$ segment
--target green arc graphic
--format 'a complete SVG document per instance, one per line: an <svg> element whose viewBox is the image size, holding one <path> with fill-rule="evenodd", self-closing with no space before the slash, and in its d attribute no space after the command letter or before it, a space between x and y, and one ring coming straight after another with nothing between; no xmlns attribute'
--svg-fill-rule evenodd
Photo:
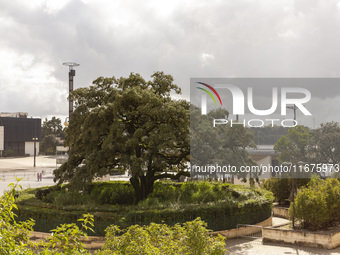
<svg viewBox="0 0 340 255"><path fill-rule="evenodd" d="M209 94L213 100L215 104L216 105L217 105L216 101L213 96L208 90L198 87L197 88L202 90Z"/></svg>

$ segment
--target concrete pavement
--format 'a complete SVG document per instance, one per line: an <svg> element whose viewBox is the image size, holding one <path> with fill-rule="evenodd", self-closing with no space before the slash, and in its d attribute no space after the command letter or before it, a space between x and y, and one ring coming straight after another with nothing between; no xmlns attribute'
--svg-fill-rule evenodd
<svg viewBox="0 0 340 255"><path fill-rule="evenodd" d="M294 245L276 244L263 244L259 241L244 239L231 239L226 241L226 245L228 250L227 255L309 255L313 254L322 255L340 255L340 247L333 250L329 250L298 246Z"/></svg>
<svg viewBox="0 0 340 255"><path fill-rule="evenodd" d="M0 195L2 195L4 191L8 189L8 185L16 181L15 177L23 179L18 183L24 188L22 189L54 185L53 178L53 171L56 167L56 161L55 157L45 156L37 156L36 159L36 167L33 167L34 161L34 157L12 158L0 158ZM37 181L37 173L42 173L42 181Z"/></svg>
<svg viewBox="0 0 340 255"><path fill-rule="evenodd" d="M225 255L309 255L313 254L322 255L340 255L340 247L333 250L328 250L315 248L305 247L294 245L281 244L269 243L262 244L260 240L242 238L236 239L227 239L226 244L228 251ZM273 226L276 226L289 223L289 220L277 217L273 217Z"/></svg>

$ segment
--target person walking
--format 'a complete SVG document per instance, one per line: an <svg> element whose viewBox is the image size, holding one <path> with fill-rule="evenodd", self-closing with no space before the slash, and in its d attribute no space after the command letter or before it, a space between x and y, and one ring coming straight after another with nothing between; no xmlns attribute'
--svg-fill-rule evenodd
<svg viewBox="0 0 340 255"><path fill-rule="evenodd" d="M42 181L42 173L40 173L40 181Z"/></svg>
<svg viewBox="0 0 340 255"><path fill-rule="evenodd" d="M41 180L40 179L40 175L41 174L37 173L37 181Z"/></svg>

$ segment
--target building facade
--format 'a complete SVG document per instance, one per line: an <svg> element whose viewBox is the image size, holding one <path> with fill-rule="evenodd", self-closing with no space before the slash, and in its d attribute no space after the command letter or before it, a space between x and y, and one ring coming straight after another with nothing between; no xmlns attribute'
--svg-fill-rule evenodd
<svg viewBox="0 0 340 255"><path fill-rule="evenodd" d="M35 118L27 118L27 113L0 113L0 155L5 156L33 156L36 149L36 155L40 154L39 153L39 142L41 139L41 119Z"/></svg>

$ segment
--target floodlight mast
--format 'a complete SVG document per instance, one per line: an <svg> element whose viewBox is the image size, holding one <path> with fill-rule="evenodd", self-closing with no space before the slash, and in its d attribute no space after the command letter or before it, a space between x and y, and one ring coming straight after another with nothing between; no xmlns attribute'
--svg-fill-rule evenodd
<svg viewBox="0 0 340 255"><path fill-rule="evenodd" d="M79 66L79 64L72 62L66 62L62 64L69 67L69 121L70 121L72 116L73 110L73 101L70 97L70 95L73 90L73 78L75 75L75 70L72 68Z"/></svg>

